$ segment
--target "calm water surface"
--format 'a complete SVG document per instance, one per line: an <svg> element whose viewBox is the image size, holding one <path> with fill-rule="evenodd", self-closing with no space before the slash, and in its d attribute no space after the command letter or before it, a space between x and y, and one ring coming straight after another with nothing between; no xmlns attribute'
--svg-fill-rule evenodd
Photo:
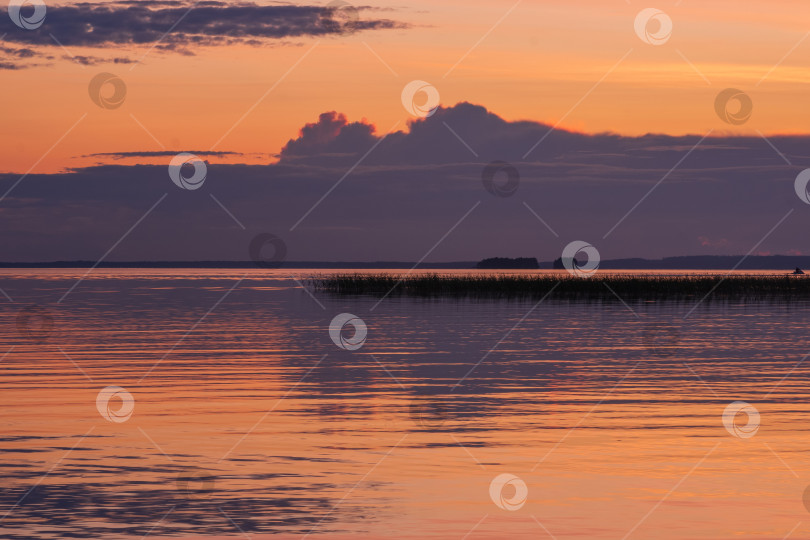
<svg viewBox="0 0 810 540"><path fill-rule="evenodd" d="M804 492L810 482L810 360L810 306L806 303L706 303L684 318L695 303L586 303L404 299L340 298L306 291L297 281L314 271L96 270L59 302L86 270L3 270L0 353L2 482L0 486L0 538L304 538L422 538L723 539L808 538L810 523ZM368 325L368 338L360 350L343 350L330 339L329 324L340 313L353 313ZM758 431L745 433L748 416L742 414L737 437L724 427L722 412L734 401L749 402L760 414ZM96 401L101 388L119 386L133 397L133 413L110 422L101 412L119 410L122 393L100 411ZM49 336L19 334L20 313L45 313L54 319ZM503 473L514 479L491 495L491 481Z"/></svg>

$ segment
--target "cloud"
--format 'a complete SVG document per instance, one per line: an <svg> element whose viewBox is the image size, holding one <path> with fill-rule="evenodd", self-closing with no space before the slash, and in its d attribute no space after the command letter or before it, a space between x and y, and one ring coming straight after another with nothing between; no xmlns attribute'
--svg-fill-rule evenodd
<svg viewBox="0 0 810 540"><path fill-rule="evenodd" d="M53 60L54 56L40 54L32 48L26 47L16 47L0 46L0 52L3 55L0 59L0 69L7 70L18 70L36 66L47 65L40 62L32 62L31 60L35 58L38 60Z"/></svg>
<svg viewBox="0 0 810 540"><path fill-rule="evenodd" d="M61 59L67 60L71 60L86 66L96 65L104 63L125 64L129 64L134 63L134 60L124 57L106 58L94 56L79 55L73 56L64 55Z"/></svg>
<svg viewBox="0 0 810 540"><path fill-rule="evenodd" d="M36 56L37 52L30 48L0 47L0 51L7 55L11 57L20 58L30 58Z"/></svg>
<svg viewBox="0 0 810 540"><path fill-rule="evenodd" d="M357 31L406 28L403 23L381 18L366 18L360 15L377 11L371 8L359 8L346 14L346 9L326 6L286 5L259 5L254 3L209 1L190 3L163 2L146 0L130 2L80 3L76 4L48 6L45 24L37 31L22 30L4 16L0 33L7 32L5 40L33 45L48 46L55 45L51 33L66 47L106 47L118 45L141 45L159 43L158 49L171 50L202 45L224 45L236 43L260 44L270 40L316 36L340 35L349 31Z"/></svg>
<svg viewBox="0 0 810 540"><path fill-rule="evenodd" d="M35 58L54 60L47 52L54 47L108 49L112 47L153 46L156 50L191 56L196 48L203 46L224 46L238 44L258 46L288 38L335 36L369 30L406 29L406 23L370 16L388 10L363 6L356 8L351 6L261 5L249 2L233 2L209 1L180 3L148 0L48 5L45 23L37 30L25 30L18 27L7 17L0 18L0 31L6 41L25 45L20 49L2 47L5 58L0 57L0 69L16 70L53 64L31 61ZM62 60L71 60L83 65L95 65L103 63L128 64L135 60L120 55L107 57L83 54L74 56L61 56Z"/></svg>
<svg viewBox="0 0 810 540"><path fill-rule="evenodd" d="M109 152L88 154L82 157L105 157L117 160L130 158L153 157L173 157L181 151L139 151L137 152ZM218 157L243 155L242 153L230 151L186 151L185 152L193 154L201 157L212 156Z"/></svg>
<svg viewBox="0 0 810 540"><path fill-rule="evenodd" d="M717 136L701 141L701 135L673 136L651 134L637 137L570 132L532 121L507 121L481 106L464 103L439 109L432 117L411 122L408 129L387 134L366 120L353 121L338 112L323 113L284 145L276 163L261 165L208 164L205 185L197 191L181 191L172 184L167 171L170 153L132 152L118 155L166 160L165 165L106 164L51 175L29 175L0 205L0 240L5 247L4 258L17 260L94 259L103 253L165 193L170 194L110 256L118 260L247 260L250 240L258 232L270 232L285 239L289 260L419 260L436 245L427 261L474 260L494 256L532 256L552 261L570 241L583 240L595 245L603 259L711 254L744 254L753 248L789 211L794 210L756 249L780 254L805 249L806 231L810 226L810 209L796 196L793 183L799 171L810 166L809 136L773 136L768 139L793 165L787 165L762 137ZM493 161L509 162L519 174L517 189L512 197L496 197L484 187L483 171ZM19 180L19 174L0 176L0 193ZM245 231L220 207L220 203L246 227ZM505 172L491 179L497 184L506 181Z"/></svg>
<svg viewBox="0 0 810 540"><path fill-rule="evenodd" d="M286 160L293 160L298 157L311 157L315 155L353 155L358 149L373 143L376 139L374 134L375 127L363 122L357 122L349 123L345 115L333 111L321 114L317 122L305 125L300 132L298 138L290 140L282 150L281 155Z"/></svg>

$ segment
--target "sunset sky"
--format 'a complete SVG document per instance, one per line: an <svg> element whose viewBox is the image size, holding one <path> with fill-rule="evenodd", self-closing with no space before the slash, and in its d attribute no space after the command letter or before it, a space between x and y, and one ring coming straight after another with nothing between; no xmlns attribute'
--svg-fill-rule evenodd
<svg viewBox="0 0 810 540"><path fill-rule="evenodd" d="M305 124L324 111L341 111L351 120L366 119L384 133L398 122L402 130L410 117L400 104L400 90L409 80L422 79L436 86L446 107L464 100L482 105L507 120L532 120L588 132L702 134L711 128L728 129L715 115L711 105L718 90L732 85L749 93L756 104L752 121L732 132L804 133L810 123L810 107L803 105L810 76L810 42L803 42L782 59L805 36L810 8L805 2L787 1L741 6L739 2L664 2L657 6L673 18L672 38L663 46L647 46L632 32L635 14L646 5L622 1L425 2L420 0L401 5L373 1L359 14L362 19L388 19L398 28L359 31L348 35L301 36L264 39L255 45L234 44L188 45L183 52L163 51L149 43L105 43L90 47L71 44L70 28L59 27L58 8L81 3L53 4L44 25L32 33L44 35L33 57L17 61L6 51L7 60L24 69L3 71L4 83L0 89L6 127L2 171L25 173L85 112L88 116L40 163L35 172L52 172L87 162L80 157L94 153L172 149L208 149L230 131L215 149L252 154L248 162L267 162ZM88 100L87 85L94 74L104 71L120 76L127 85L126 103L114 111L101 110ZM7 49L32 45L16 38L29 34L3 21ZM124 58L143 63L79 65L69 55L103 59ZM631 49L632 51L573 112L565 113ZM234 128L234 124L275 84L275 88ZM143 2L151 6L170 5L177 10L182 3ZM62 50L48 34L52 33L68 50ZM181 21L174 35L183 34Z"/></svg>
<svg viewBox="0 0 810 540"><path fill-rule="evenodd" d="M807 147L802 137L782 139L793 155L773 137L808 133L810 112L805 100L810 74L809 4L796 1L763 3L667 1L654 6L672 18L672 35L660 47L643 42L634 30L634 18L648 5L629 1L416 1L405 4L364 2L355 24L341 19L348 11L307 3L165 2L149 1L48 4L43 26L27 31L2 18L1 96L5 126L0 153L0 187L4 194L24 173L32 174L0 204L0 214L21 230L22 200L30 213L73 223L84 215L66 216L67 207L94 199L86 183L102 163L118 167L113 177L126 177L138 163L165 167L176 152L196 152L211 164L275 166L284 147L325 112L373 127L377 136L408 131L411 124L439 124L444 132L436 147L462 153L452 163L473 162L480 168L495 159L526 163L521 172L537 166L543 152L525 154L554 125L557 132L612 133L635 137L646 134L695 135L696 139L666 139L681 151L656 161L645 181L655 184L704 134L721 147L740 134L762 157L744 156L760 165L789 166L781 173L790 205L797 202L791 186ZM537 134L521 134L508 157L471 143L481 138L480 125L414 118L403 106L400 92L412 80L423 80L436 87L444 111L462 103L476 104L519 130L525 120L537 126ZM710 222L690 233L690 243L636 249L628 239L613 249L615 256L693 254L713 244L733 253L745 253L783 215L775 210L737 241L731 238L741 227L719 232ZM469 207L439 208L434 216L410 216L423 222L445 216L408 251L355 250L351 257L418 259ZM83 239L72 249L35 248L10 255L10 259L94 258L115 240L115 234L89 247L87 234L74 230ZM738 126L723 122L715 111L715 97L725 88L740 88L754 103L750 120ZM88 86L99 73L112 73L127 85L123 105L108 111L90 100ZM47 205L36 185L64 177L74 183L70 194L79 199L42 214ZM589 236L599 237L647 191L643 187L621 199ZM376 139L368 139L369 145L352 147L346 166L339 164L323 178L327 189L369 150ZM107 209L123 221L110 227L120 234L150 206L145 200L128 214ZM310 200L290 213L293 224L326 190L319 185L306 192ZM457 246L433 259L474 259L484 254ZM311 259L324 250L302 238L298 257ZM768 252L807 251L788 238ZM165 258L167 253L135 248L130 256ZM356 171L361 178L374 161L374 154ZM287 231L292 222L260 225ZM177 256L202 257L203 249ZM505 250L525 253L523 244ZM369 226L331 223L337 228ZM238 255L212 252L212 258ZM241 198L256 198L239 189ZM236 169L221 174L232 179Z"/></svg>

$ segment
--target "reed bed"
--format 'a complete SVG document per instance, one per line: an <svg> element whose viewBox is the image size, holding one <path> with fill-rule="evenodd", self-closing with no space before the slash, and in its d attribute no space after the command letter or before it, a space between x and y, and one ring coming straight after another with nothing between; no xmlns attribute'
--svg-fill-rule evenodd
<svg viewBox="0 0 810 540"><path fill-rule="evenodd" d="M446 275L423 273L401 276L386 274L337 274L309 279L309 285L316 290L337 295L364 295L377 297L388 296L478 298L542 298L557 299L635 301L673 299L716 299L735 300L774 299L787 300L810 299L810 276L776 275L670 275L598 274L589 278L576 277L566 274L530 274Z"/></svg>

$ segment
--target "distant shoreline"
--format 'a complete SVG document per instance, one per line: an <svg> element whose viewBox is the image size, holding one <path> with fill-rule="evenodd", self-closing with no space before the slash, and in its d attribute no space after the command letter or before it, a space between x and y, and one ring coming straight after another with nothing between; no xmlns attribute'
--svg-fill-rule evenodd
<svg viewBox="0 0 810 540"><path fill-rule="evenodd" d="M438 263L419 263L404 261L286 261L281 264L263 265L250 261L143 261L101 262L77 260L73 261L29 262L0 262L0 268L23 269L43 269L47 268L78 269L94 268L133 269L239 269L286 268L309 269L369 269L470 270L475 269L479 261L458 261ZM602 260L598 268L608 270L728 270L732 268L739 270L756 270L791 271L796 268L810 269L810 256L772 255L768 256L683 256L654 259L633 258ZM539 270L552 269L553 261L539 262ZM501 268L506 271L514 268Z"/></svg>
<svg viewBox="0 0 810 540"><path fill-rule="evenodd" d="M272 264L260 265L250 261L146 261L124 262L106 262L98 264L90 261L57 261L53 262L22 262L16 263L0 262L0 268L37 269L57 268L66 269L107 268L120 269L277 269L289 268L294 269L397 269L414 268L427 270L432 269L474 269L476 262L432 263L424 263L417 266L412 262L311 262L291 261L278 264Z"/></svg>

